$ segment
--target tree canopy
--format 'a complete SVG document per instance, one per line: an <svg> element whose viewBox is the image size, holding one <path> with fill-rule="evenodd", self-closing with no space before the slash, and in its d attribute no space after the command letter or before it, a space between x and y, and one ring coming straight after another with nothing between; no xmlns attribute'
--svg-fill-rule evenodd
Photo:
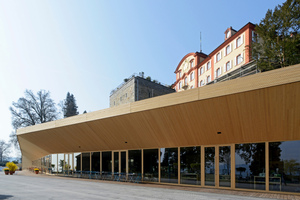
<svg viewBox="0 0 300 200"><path fill-rule="evenodd" d="M18 98L18 102L13 102L10 109L12 116L12 126L16 129L20 128L34 125L51 121L57 119L57 114L55 105L54 101L50 97L50 92L43 90L38 91L36 95L30 90L25 90L25 97ZM18 147L17 137L14 131L10 136L13 143Z"/></svg>
<svg viewBox="0 0 300 200"><path fill-rule="evenodd" d="M64 118L76 115L80 114L79 113L77 110L78 106L76 105L76 101L74 95L69 93L68 91L65 101L64 99L63 108Z"/></svg>
<svg viewBox="0 0 300 200"><path fill-rule="evenodd" d="M9 150L10 144L5 142L4 140L0 140L0 163L3 164L4 159L5 159L9 152Z"/></svg>
<svg viewBox="0 0 300 200"><path fill-rule="evenodd" d="M250 47L252 54L252 58L257 61L258 67L263 71L265 71L288 66L300 63L300 36L299 32L300 22L300 0L288 0L281 5L275 7L274 11L269 9L266 14L259 24L255 28L256 33L253 38L253 41Z"/></svg>

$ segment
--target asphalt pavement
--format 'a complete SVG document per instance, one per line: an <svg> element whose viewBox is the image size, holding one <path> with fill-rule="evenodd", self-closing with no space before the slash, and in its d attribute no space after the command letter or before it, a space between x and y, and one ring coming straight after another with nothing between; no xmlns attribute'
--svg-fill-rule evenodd
<svg viewBox="0 0 300 200"><path fill-rule="evenodd" d="M17 200L56 200L61 199L66 200L70 199L75 200L82 200L80 199L89 200L97 199L110 200L120 199L133 200L137 199L146 200L158 200L162 199L177 200L204 200L208 199L215 200L215 199L230 200L234 199L241 200L248 200L252 199L261 200L266 200L269 198L261 198L245 196L222 194L200 192L154 187L146 187L141 184L117 184L113 182L109 182L85 180L73 178L52 177L44 175L32 175L34 174L27 175L21 172L18 172L14 175L6 175L2 172L0 172L0 199Z"/></svg>

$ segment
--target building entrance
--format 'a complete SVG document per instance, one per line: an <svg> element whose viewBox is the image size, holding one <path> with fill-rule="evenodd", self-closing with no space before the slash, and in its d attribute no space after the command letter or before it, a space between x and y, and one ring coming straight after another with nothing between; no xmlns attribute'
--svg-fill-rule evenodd
<svg viewBox="0 0 300 200"><path fill-rule="evenodd" d="M205 146L204 149L204 184L205 186L226 187L231 187L231 146Z"/></svg>

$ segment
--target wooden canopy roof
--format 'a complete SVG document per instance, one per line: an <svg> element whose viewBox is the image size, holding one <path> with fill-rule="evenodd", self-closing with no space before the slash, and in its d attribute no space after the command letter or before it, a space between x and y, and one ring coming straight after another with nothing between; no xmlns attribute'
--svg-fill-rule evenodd
<svg viewBox="0 0 300 200"><path fill-rule="evenodd" d="M169 147L241 143L290 140L300 140L300 64L289 67L249 76L185 91L166 95L89 113L24 128L17 130L17 134L24 160L32 161L49 154L96 151Z"/></svg>

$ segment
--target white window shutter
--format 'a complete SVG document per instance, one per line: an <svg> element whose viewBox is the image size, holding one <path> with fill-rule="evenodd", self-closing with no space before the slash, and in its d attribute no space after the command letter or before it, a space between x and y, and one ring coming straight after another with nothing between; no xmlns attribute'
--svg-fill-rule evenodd
<svg viewBox="0 0 300 200"><path fill-rule="evenodd" d="M216 78L217 70L215 70L214 77L215 78Z"/></svg>
<svg viewBox="0 0 300 200"><path fill-rule="evenodd" d="M234 49L236 49L236 40L234 40L233 43Z"/></svg>
<svg viewBox="0 0 300 200"><path fill-rule="evenodd" d="M226 52L226 46L224 49L224 56L227 55Z"/></svg>
<svg viewBox="0 0 300 200"><path fill-rule="evenodd" d="M230 53L232 50L232 42L230 45Z"/></svg>
<svg viewBox="0 0 300 200"><path fill-rule="evenodd" d="M236 56L234 59L234 66L236 66Z"/></svg>
<svg viewBox="0 0 300 200"><path fill-rule="evenodd" d="M233 66L233 64L231 60L230 59L230 63L231 69Z"/></svg>
<svg viewBox="0 0 300 200"><path fill-rule="evenodd" d="M224 64L224 72L226 72L226 64Z"/></svg>
<svg viewBox="0 0 300 200"><path fill-rule="evenodd" d="M222 67L220 67L220 76L222 73Z"/></svg>
<svg viewBox="0 0 300 200"><path fill-rule="evenodd" d="M216 63L216 59L217 53L214 57L214 63Z"/></svg>
<svg viewBox="0 0 300 200"><path fill-rule="evenodd" d="M242 59L241 59L243 63L244 59L244 53L242 53L241 56Z"/></svg>
<svg viewBox="0 0 300 200"><path fill-rule="evenodd" d="M222 59L222 51L220 51L220 59Z"/></svg>

